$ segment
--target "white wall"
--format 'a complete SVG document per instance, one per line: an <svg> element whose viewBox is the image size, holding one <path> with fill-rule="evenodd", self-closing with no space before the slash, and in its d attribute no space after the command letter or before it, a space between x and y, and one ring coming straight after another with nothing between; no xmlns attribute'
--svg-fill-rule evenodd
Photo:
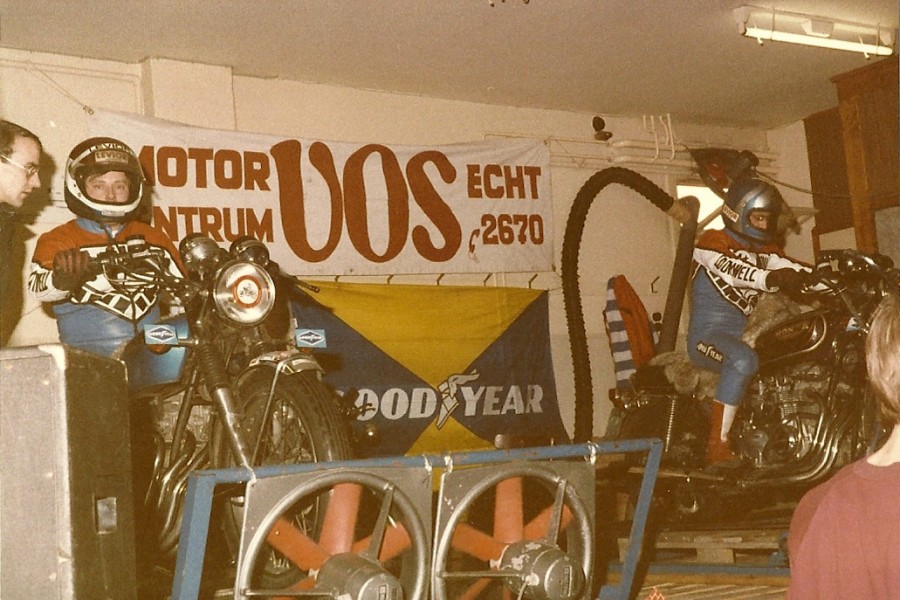
<svg viewBox="0 0 900 600"><path fill-rule="evenodd" d="M60 173L69 149L86 136L85 110L100 108L143 114L205 127L345 141L373 141L402 144L443 144L481 139L495 134L546 139L551 149L556 261L558 265L569 210L576 193L592 174L611 164L612 146L593 142L591 120L594 115L485 105L295 82L232 76L228 68L156 59L130 64L0 49L0 115L34 130L43 140L48 163L40 173L47 189L30 206L35 236L70 217L61 204ZM580 251L580 283L590 345L594 390L594 434L602 435L610 408L606 391L615 384L602 318L607 278L625 273L651 312L664 310L678 225L631 189L610 185L592 202ZM707 127L700 124L673 123L676 141L694 145L725 146L778 152L779 179L809 185L802 123L773 132ZM574 387L567 329L558 266L556 272L535 274L500 273L489 276L487 285L531 286L550 290L552 348L564 423L572 432ZM9 342L14 345L27 345L56 340L55 324L44 308L24 297L20 317ZM692 179L689 166L666 160L665 146L658 159L618 165L638 171L674 195L676 182ZM659 135L646 130L644 120L603 114L614 141L631 140L654 144ZM484 283L485 275L450 275L441 280L442 285ZM404 282L434 283L435 277L404 278ZM802 251L809 242L790 241ZM29 257L35 238L25 248Z"/></svg>

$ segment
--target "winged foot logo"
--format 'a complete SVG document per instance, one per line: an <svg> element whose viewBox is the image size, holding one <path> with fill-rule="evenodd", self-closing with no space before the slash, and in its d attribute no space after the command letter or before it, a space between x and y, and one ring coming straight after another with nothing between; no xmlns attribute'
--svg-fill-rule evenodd
<svg viewBox="0 0 900 600"><path fill-rule="evenodd" d="M482 376L474 369L470 372L451 375L436 388L421 387L410 390L393 387L380 393L364 387L357 390L356 406L362 409L362 414L356 418L360 421L367 421L379 415L393 422L402 419L434 419L436 428L441 429L456 410L461 409L465 417L500 417L508 415L543 414L544 391L541 385L473 385Z"/></svg>
<svg viewBox="0 0 900 600"><path fill-rule="evenodd" d="M295 341L298 347L317 348L326 348L326 336L324 330L315 329L297 329L295 332Z"/></svg>
<svg viewBox="0 0 900 600"><path fill-rule="evenodd" d="M161 325L152 325L145 328L144 333L145 342L155 344L164 344L171 345L176 341L177 337L175 330L171 326Z"/></svg>

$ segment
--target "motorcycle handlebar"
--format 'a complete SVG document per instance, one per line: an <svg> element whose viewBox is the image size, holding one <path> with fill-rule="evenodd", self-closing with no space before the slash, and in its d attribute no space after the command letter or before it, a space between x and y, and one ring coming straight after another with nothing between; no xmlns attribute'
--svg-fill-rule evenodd
<svg viewBox="0 0 900 600"><path fill-rule="evenodd" d="M99 268L110 267L124 267L135 266L139 263L145 267L150 263L162 270L168 266L168 259L165 250L149 245L141 236L127 239L124 244L113 245L97 255L92 261L92 265Z"/></svg>
<svg viewBox="0 0 900 600"><path fill-rule="evenodd" d="M891 281L897 280L898 272L891 258L880 254L867 254L853 249L826 250L819 255L814 271L804 273L801 287L805 292L823 294L839 292L855 281L866 281L887 288L891 288Z"/></svg>

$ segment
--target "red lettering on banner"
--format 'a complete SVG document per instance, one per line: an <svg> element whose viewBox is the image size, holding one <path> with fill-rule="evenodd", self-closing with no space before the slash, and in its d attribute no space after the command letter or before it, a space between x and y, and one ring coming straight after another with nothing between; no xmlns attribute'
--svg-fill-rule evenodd
<svg viewBox="0 0 900 600"><path fill-rule="evenodd" d="M184 149L175 147L162 147L157 154L157 182L161 185L167 187L184 187L187 182L187 154Z"/></svg>
<svg viewBox="0 0 900 600"><path fill-rule="evenodd" d="M466 164L467 172L467 190L469 198L481 198L482 196L480 186L481 186L480 165L474 164Z"/></svg>
<svg viewBox="0 0 900 600"><path fill-rule="evenodd" d="M244 159L243 161L244 189L249 190L258 189L262 191L271 191L270 185L269 187L267 180L271 173L270 168L269 158L267 154L260 152L255 152L245 151L243 155Z"/></svg>
<svg viewBox="0 0 900 600"><path fill-rule="evenodd" d="M467 164L467 190L470 198L509 199L539 199L538 182L542 171L541 167L535 166L487 164L485 165Z"/></svg>
<svg viewBox="0 0 900 600"><path fill-rule="evenodd" d="M334 161L329 149L323 144L317 142L312 145L310 151L310 160L327 182L330 192L331 217L328 237L324 246L319 249L311 248L307 234L301 165L301 143L296 140L287 140L277 144L271 148L271 154L274 160L279 183L279 198L282 223L286 242L297 257L304 261L314 263L326 260L333 252L339 243L343 218L341 189L334 166Z"/></svg>
<svg viewBox="0 0 900 600"><path fill-rule="evenodd" d="M273 231L273 220L271 208L263 210L261 216L250 208L222 208L174 206L170 207L153 207L153 224L175 241L196 232L207 235L218 242L231 242L243 235L249 235L265 242L272 242L274 238Z"/></svg>
<svg viewBox="0 0 900 600"><path fill-rule="evenodd" d="M485 194L488 198L497 199L504 197L504 191L503 187L494 186L493 181L495 177L500 177L502 173L500 165L492 164L488 164L483 167L484 186Z"/></svg>
<svg viewBox="0 0 900 600"><path fill-rule="evenodd" d="M212 171L212 185L219 189L232 190L236 189L270 191L271 189L267 181L271 173L268 154L260 152L247 151L241 152L232 149L186 148L164 146L157 149L152 146L144 146L139 154L139 159L146 177L151 184L174 188L187 186L189 181L195 188L204 189L210 187L210 167ZM188 178L193 174L193 180Z"/></svg>
<svg viewBox="0 0 900 600"><path fill-rule="evenodd" d="M202 189L207 187L207 163L212 159L214 154L212 149L206 148L188 148L188 157L195 161L196 169L196 187Z"/></svg>
<svg viewBox="0 0 900 600"><path fill-rule="evenodd" d="M424 169L426 164L434 164L445 183L455 181L456 171L445 155L434 151L426 151L413 156L407 164L406 174L410 181L409 188L397 156L388 147L373 144L364 146L348 157L339 180L333 155L327 145L315 141L309 148L309 161L322 177L329 189L331 215L327 240L322 248L313 248L309 242L301 165L302 145L298 140L286 140L273 146L271 152L279 182L279 205L286 242L296 256L305 262L321 262L330 257L339 243L345 221L350 243L359 254L372 262L381 263L394 259L401 253L409 237L410 219L409 189L413 190L415 201L444 237L445 244L439 247L433 243L426 227L416 226L412 233L413 245L422 257L434 261L445 261L455 256L461 245L461 227L454 214L431 183ZM364 172L367 159L378 154L387 195L387 242L385 250L380 254L372 247Z"/></svg>
<svg viewBox="0 0 900 600"><path fill-rule="evenodd" d="M348 157L344 167L344 196L345 216L350 240L356 250L365 258L375 263L387 262L399 255L405 245L409 229L409 202L407 186L397 158L392 151L381 145L371 144L361 148ZM388 210L387 237L387 246L383 254L378 254L372 247L369 231L369 223L364 175L363 171L367 158L374 154L379 155L386 186Z"/></svg>
<svg viewBox="0 0 900 600"><path fill-rule="evenodd" d="M505 183L505 192L507 197L512 197L517 190L516 198L525 198L524 172L524 168L520 166L516 166L516 174L512 174L512 167L508 165L503 165L503 176Z"/></svg>
<svg viewBox="0 0 900 600"><path fill-rule="evenodd" d="M214 176L217 187L224 189L240 189L242 186L242 163L240 153L233 150L220 150L214 154Z"/></svg>
<svg viewBox="0 0 900 600"><path fill-rule="evenodd" d="M193 216L198 214L198 207L177 207L176 211L180 216L184 217L185 227L185 235L189 235L195 233L195 230L193 224ZM174 240L181 238L177 234L177 229L174 235L170 235L170 238Z"/></svg>
<svg viewBox="0 0 900 600"><path fill-rule="evenodd" d="M444 182L449 184L456 180L456 169L444 153L436 151L423 151L412 157L408 163L406 168L409 185L417 204L436 227L444 238L444 246L435 246L427 229L420 225L413 227L412 234L413 244L422 257L433 262L443 262L451 259L460 248L462 240L461 227L454 213L436 190L424 169L426 164L434 164Z"/></svg>

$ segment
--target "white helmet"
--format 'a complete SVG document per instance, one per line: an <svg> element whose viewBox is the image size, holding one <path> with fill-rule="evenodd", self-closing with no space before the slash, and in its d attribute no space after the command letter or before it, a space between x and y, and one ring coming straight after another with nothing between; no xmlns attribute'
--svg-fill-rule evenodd
<svg viewBox="0 0 900 600"><path fill-rule="evenodd" d="M144 176L138 159L132 149L117 139L106 137L94 137L81 142L71 152L68 158L65 172L64 195L68 208L77 215L95 220L123 222L133 219L140 209L140 205L144 195ZM93 199L87 194L85 184L88 177L92 175L101 175L111 171L124 172L131 182L128 201L122 204L112 203Z"/></svg>

